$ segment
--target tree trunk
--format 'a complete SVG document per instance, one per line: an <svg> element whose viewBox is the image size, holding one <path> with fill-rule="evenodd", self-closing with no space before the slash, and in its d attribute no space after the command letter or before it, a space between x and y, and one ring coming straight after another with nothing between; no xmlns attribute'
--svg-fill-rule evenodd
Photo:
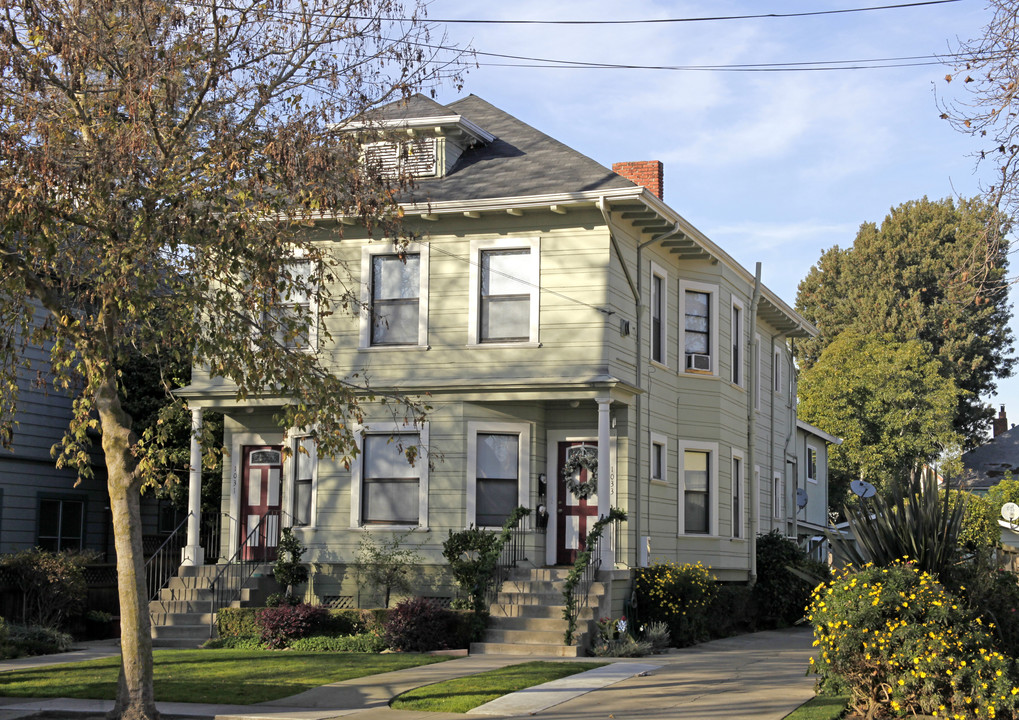
<svg viewBox="0 0 1019 720"><path fill-rule="evenodd" d="M131 451L132 444L131 421L121 406L113 371L107 371L97 392L96 403L102 430L102 446L105 454L117 566L120 612L122 661L116 703L108 718L127 720L159 720L154 700L151 629L145 578L140 505L140 480L135 472L136 461Z"/></svg>

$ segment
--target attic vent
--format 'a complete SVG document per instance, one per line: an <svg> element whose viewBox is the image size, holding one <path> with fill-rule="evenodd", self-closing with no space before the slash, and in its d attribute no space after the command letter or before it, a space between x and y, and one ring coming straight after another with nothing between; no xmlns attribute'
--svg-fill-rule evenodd
<svg viewBox="0 0 1019 720"><path fill-rule="evenodd" d="M436 155L435 138L423 138L399 142L382 142L369 144L365 148L365 160L367 164L378 168L383 175L393 178L403 174L415 177L430 177L436 175Z"/></svg>

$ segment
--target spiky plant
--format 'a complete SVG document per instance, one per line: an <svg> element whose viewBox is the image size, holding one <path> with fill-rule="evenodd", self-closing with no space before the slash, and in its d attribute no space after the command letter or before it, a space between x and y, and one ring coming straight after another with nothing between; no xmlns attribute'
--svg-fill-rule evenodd
<svg viewBox="0 0 1019 720"><path fill-rule="evenodd" d="M828 536L838 560L859 566L869 562L879 566L885 566L907 558L923 570L939 576L958 559L958 542L967 503L961 496L953 502L947 492L939 491L934 477L921 478L914 476L907 481L894 482L888 490L868 499L862 499L857 507L843 509L856 544L850 539L829 532Z"/></svg>

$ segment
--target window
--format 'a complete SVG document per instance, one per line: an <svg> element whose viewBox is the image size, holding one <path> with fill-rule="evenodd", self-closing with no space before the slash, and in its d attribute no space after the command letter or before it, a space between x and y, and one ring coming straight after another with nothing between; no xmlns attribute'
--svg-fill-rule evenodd
<svg viewBox="0 0 1019 720"><path fill-rule="evenodd" d="M470 299L469 344L538 342L539 264L539 248L537 239L527 240L501 239L497 240L472 240L471 286L473 290Z"/></svg>
<svg viewBox="0 0 1019 720"><path fill-rule="evenodd" d="M666 342L667 318L666 314L667 284L665 270L651 262L651 359L656 362L666 364Z"/></svg>
<svg viewBox="0 0 1019 720"><path fill-rule="evenodd" d="M743 382L743 356L742 352L743 330L742 307L734 298L732 307L731 326L731 361L732 365L731 370L731 382L736 385L742 386Z"/></svg>
<svg viewBox="0 0 1019 720"><path fill-rule="evenodd" d="M783 361L781 350L776 349L774 354L773 371L773 391L776 393L781 393L782 389Z"/></svg>
<svg viewBox="0 0 1019 720"><path fill-rule="evenodd" d="M49 551L79 550L83 548L84 535L85 505L84 500L68 498L40 497L38 507L38 529L37 546Z"/></svg>
<svg viewBox="0 0 1019 720"><path fill-rule="evenodd" d="M776 474L773 479L773 513L775 519L785 519L785 512L784 482L782 474Z"/></svg>
<svg viewBox="0 0 1019 720"><path fill-rule="evenodd" d="M362 250L361 274L362 278L360 330L359 348L427 347L428 288L428 244L410 243L404 248L386 243L367 245Z"/></svg>
<svg viewBox="0 0 1019 720"><path fill-rule="evenodd" d="M818 481L817 476L817 451L815 448L807 446L807 452L806 465L807 481L817 484Z"/></svg>
<svg viewBox="0 0 1019 720"><path fill-rule="evenodd" d="M292 514L294 526L308 526L313 524L313 506L314 484L317 468L317 445L314 439L309 436L295 437L292 458L293 466L293 491Z"/></svg>
<svg viewBox="0 0 1019 720"><path fill-rule="evenodd" d="M718 331L716 319L718 315L717 300L717 287L686 280L680 280L680 297L682 321L681 326L681 348L685 359L682 369L689 373L708 375L717 375L717 361Z"/></svg>
<svg viewBox="0 0 1019 720"><path fill-rule="evenodd" d="M756 378L754 398L754 406L755 410L760 410L761 404L761 387L763 383L762 348L761 339L759 335L755 335L754 351L755 373Z"/></svg>
<svg viewBox="0 0 1019 720"><path fill-rule="evenodd" d="M650 477L652 481L665 484L668 477L667 472L667 441L665 437L656 433L650 433L650 454L649 461Z"/></svg>
<svg viewBox="0 0 1019 720"><path fill-rule="evenodd" d="M422 512L422 496L426 490L423 475L426 471L427 462L419 457L412 465L406 454L408 449L418 447L421 442L420 434L404 433L388 434L365 434L361 442L361 461L354 466L361 468L360 477L354 477L355 485L359 485L358 501L361 525L419 526L424 524Z"/></svg>
<svg viewBox="0 0 1019 720"><path fill-rule="evenodd" d="M315 265L309 260L296 259L284 265L288 286L278 301L268 313L272 316L266 320L276 342L288 348L315 349L317 342L317 314L318 306L315 289Z"/></svg>
<svg viewBox="0 0 1019 720"><path fill-rule="evenodd" d="M743 538L743 497L744 493L743 488L744 483L743 458L734 451L732 459L732 475L731 480L732 500L731 504L732 508L732 538Z"/></svg>
<svg viewBox="0 0 1019 720"><path fill-rule="evenodd" d="M467 525L481 527L501 527L514 507L528 504L526 480L530 477L531 426L525 423L480 423L472 422L467 424L468 447L467 454Z"/></svg>
<svg viewBox="0 0 1019 720"><path fill-rule="evenodd" d="M709 453L700 451L685 451L684 456L684 503L685 529L687 533L708 534L710 515L709 505L710 495L708 482L710 458Z"/></svg>

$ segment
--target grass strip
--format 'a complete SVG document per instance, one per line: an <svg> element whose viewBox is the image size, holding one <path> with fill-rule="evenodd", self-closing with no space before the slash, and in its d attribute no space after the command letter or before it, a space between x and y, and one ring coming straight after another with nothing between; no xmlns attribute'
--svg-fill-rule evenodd
<svg viewBox="0 0 1019 720"><path fill-rule="evenodd" d="M502 696L513 692L603 666L606 663L531 661L421 687L402 694L392 700L390 705L393 709L404 710L462 713Z"/></svg>
<svg viewBox="0 0 1019 720"><path fill-rule="evenodd" d="M377 655L361 653L301 653L288 651L186 650L154 651L154 691L157 702L186 702L248 705L287 697L325 684L443 661L449 657L399 653ZM120 656L85 662L13 671L0 674L0 696L46 698L114 699L120 664Z"/></svg>
<svg viewBox="0 0 1019 720"><path fill-rule="evenodd" d="M784 720L839 720L846 712L850 696L822 696L812 698L784 718Z"/></svg>

